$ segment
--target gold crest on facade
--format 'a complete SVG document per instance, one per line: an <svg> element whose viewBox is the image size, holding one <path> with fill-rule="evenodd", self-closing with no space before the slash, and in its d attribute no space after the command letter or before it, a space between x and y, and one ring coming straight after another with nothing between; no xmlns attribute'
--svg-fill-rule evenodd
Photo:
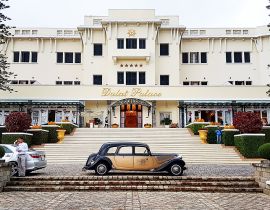
<svg viewBox="0 0 270 210"><path fill-rule="evenodd" d="M128 30L128 33L127 33L129 37L134 37L136 35L136 31L132 29Z"/></svg>

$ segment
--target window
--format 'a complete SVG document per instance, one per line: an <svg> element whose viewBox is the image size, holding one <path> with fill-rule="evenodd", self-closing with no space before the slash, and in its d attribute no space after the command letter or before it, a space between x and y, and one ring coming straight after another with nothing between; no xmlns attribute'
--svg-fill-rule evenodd
<svg viewBox="0 0 270 210"><path fill-rule="evenodd" d="M201 83L202 86L207 86L208 84L208 82L206 81L204 81L202 82Z"/></svg>
<svg viewBox="0 0 270 210"><path fill-rule="evenodd" d="M74 81L74 85L80 85L82 83L79 81Z"/></svg>
<svg viewBox="0 0 270 210"><path fill-rule="evenodd" d="M135 155L144 156L148 156L149 154L148 149L145 147L135 147Z"/></svg>
<svg viewBox="0 0 270 210"><path fill-rule="evenodd" d="M36 52L32 52L31 55L32 55L31 60L32 63L37 63L38 55L38 53Z"/></svg>
<svg viewBox="0 0 270 210"><path fill-rule="evenodd" d="M190 55L190 63L199 63L199 53L197 52L191 52Z"/></svg>
<svg viewBox="0 0 270 210"><path fill-rule="evenodd" d="M30 59L30 52L26 51L22 51L21 54L21 62L25 63L29 63Z"/></svg>
<svg viewBox="0 0 270 210"><path fill-rule="evenodd" d="M145 78L145 72L139 72L139 84L145 84L146 83Z"/></svg>
<svg viewBox="0 0 270 210"><path fill-rule="evenodd" d="M18 80L13 80L9 83L14 84L18 84Z"/></svg>
<svg viewBox="0 0 270 210"><path fill-rule="evenodd" d="M126 85L137 85L137 72L126 72Z"/></svg>
<svg viewBox="0 0 270 210"><path fill-rule="evenodd" d="M81 63L81 53L75 53L75 63Z"/></svg>
<svg viewBox="0 0 270 210"><path fill-rule="evenodd" d="M20 58L20 52L16 51L13 53L13 62L19 62Z"/></svg>
<svg viewBox="0 0 270 210"><path fill-rule="evenodd" d="M93 75L93 84L96 85L102 85L102 75Z"/></svg>
<svg viewBox="0 0 270 210"><path fill-rule="evenodd" d="M248 86L252 85L252 81L247 81L245 82L247 86Z"/></svg>
<svg viewBox="0 0 270 210"><path fill-rule="evenodd" d="M132 155L133 154L132 149L132 147L121 147L118 151L118 155Z"/></svg>
<svg viewBox="0 0 270 210"><path fill-rule="evenodd" d="M234 81L228 81L229 84L233 85L234 83Z"/></svg>
<svg viewBox="0 0 270 210"><path fill-rule="evenodd" d="M106 155L115 155L117 148L118 147L113 147L109 148Z"/></svg>
<svg viewBox="0 0 270 210"><path fill-rule="evenodd" d="M182 63L189 63L189 53L182 53Z"/></svg>
<svg viewBox="0 0 270 210"><path fill-rule="evenodd" d="M103 55L102 44L94 44L94 56L102 56Z"/></svg>
<svg viewBox="0 0 270 210"><path fill-rule="evenodd" d="M249 33L249 30L243 30L243 34L246 35L250 34Z"/></svg>
<svg viewBox="0 0 270 210"><path fill-rule="evenodd" d="M169 85L169 75L160 75L160 85Z"/></svg>
<svg viewBox="0 0 270 210"><path fill-rule="evenodd" d="M226 52L226 63L232 63L232 52Z"/></svg>
<svg viewBox="0 0 270 210"><path fill-rule="evenodd" d="M128 38L127 40L126 38L126 49L137 49L137 39L132 38Z"/></svg>
<svg viewBox="0 0 270 210"><path fill-rule="evenodd" d="M3 148L6 154L7 153L13 153L10 149L4 146L3 147Z"/></svg>
<svg viewBox="0 0 270 210"><path fill-rule="evenodd" d="M240 35L241 34L241 30L233 30L233 34L236 35Z"/></svg>
<svg viewBox="0 0 270 210"><path fill-rule="evenodd" d="M56 85L62 85L64 83L61 81L56 81Z"/></svg>
<svg viewBox="0 0 270 210"><path fill-rule="evenodd" d="M57 52L57 63L63 63L63 52Z"/></svg>
<svg viewBox="0 0 270 210"><path fill-rule="evenodd" d="M244 59L245 63L250 63L250 52L244 52Z"/></svg>
<svg viewBox="0 0 270 210"><path fill-rule="evenodd" d="M201 55L201 63L207 63L207 53L206 52L202 52Z"/></svg>
<svg viewBox="0 0 270 210"><path fill-rule="evenodd" d="M117 84L124 84L124 72L117 72Z"/></svg>
<svg viewBox="0 0 270 210"><path fill-rule="evenodd" d="M64 85L72 85L74 83L71 81L64 81Z"/></svg>
<svg viewBox="0 0 270 210"><path fill-rule="evenodd" d="M168 56L169 54L169 44L160 44L160 56Z"/></svg>
<svg viewBox="0 0 270 210"><path fill-rule="evenodd" d="M235 81L235 85L239 86L240 85L244 85L246 83L243 81Z"/></svg>
<svg viewBox="0 0 270 210"><path fill-rule="evenodd" d="M71 52L66 52L65 55L65 63L73 63L73 53Z"/></svg>
<svg viewBox="0 0 270 210"><path fill-rule="evenodd" d="M124 39L117 39L117 49L124 49Z"/></svg>
<svg viewBox="0 0 270 210"><path fill-rule="evenodd" d="M234 52L234 63L242 63L242 52Z"/></svg>
<svg viewBox="0 0 270 210"><path fill-rule="evenodd" d="M200 82L198 81L191 81L191 85L193 86L197 86L200 85Z"/></svg>
<svg viewBox="0 0 270 210"><path fill-rule="evenodd" d="M184 81L186 82L183 82L184 87L185 86L189 86L190 83L188 81Z"/></svg>
<svg viewBox="0 0 270 210"><path fill-rule="evenodd" d="M139 49L146 49L146 39L139 39Z"/></svg>
<svg viewBox="0 0 270 210"><path fill-rule="evenodd" d="M29 82L28 80L27 80L19 80L19 84L25 85L30 83Z"/></svg>

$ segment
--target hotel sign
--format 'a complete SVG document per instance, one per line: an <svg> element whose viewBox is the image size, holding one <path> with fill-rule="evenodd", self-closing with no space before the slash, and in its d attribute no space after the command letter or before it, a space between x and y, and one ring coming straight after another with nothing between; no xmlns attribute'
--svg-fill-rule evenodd
<svg viewBox="0 0 270 210"><path fill-rule="evenodd" d="M146 88L147 89L141 88L132 88L131 90L119 89L107 88L103 88L102 91L101 96L106 97L127 97L125 98L134 97L161 97L163 93L159 92L152 91Z"/></svg>

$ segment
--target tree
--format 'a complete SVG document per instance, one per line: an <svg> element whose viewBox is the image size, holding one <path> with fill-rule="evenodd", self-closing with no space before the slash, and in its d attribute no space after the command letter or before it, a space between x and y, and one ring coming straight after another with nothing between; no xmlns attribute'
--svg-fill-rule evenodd
<svg viewBox="0 0 270 210"><path fill-rule="evenodd" d="M9 63L7 62L7 58L4 51L5 45L9 36L11 36L11 33L8 31L12 28L4 23L9 20L11 19L3 14L3 10L4 10L10 7L5 3L9 0L0 0L0 91L7 91L11 92L14 90L8 86L10 79L9 78L12 76L17 76L12 72L8 71L9 67Z"/></svg>

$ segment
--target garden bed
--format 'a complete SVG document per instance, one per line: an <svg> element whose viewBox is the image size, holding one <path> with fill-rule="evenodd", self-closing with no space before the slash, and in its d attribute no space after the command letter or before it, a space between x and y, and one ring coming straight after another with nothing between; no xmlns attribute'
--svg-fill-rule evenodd
<svg viewBox="0 0 270 210"><path fill-rule="evenodd" d="M79 128L77 127L79 126L70 122L56 122L56 125L58 125L64 129L66 130L66 134L71 134L74 130L75 128Z"/></svg>
<svg viewBox="0 0 270 210"><path fill-rule="evenodd" d="M45 130L49 131L48 138L48 143L56 143L58 142L57 135L57 130L61 127L58 125L42 125L42 129Z"/></svg>
<svg viewBox="0 0 270 210"><path fill-rule="evenodd" d="M194 135L199 135L198 131L201 129L202 129L206 126L210 124L209 122L195 122L188 124L186 127L191 129Z"/></svg>
<svg viewBox="0 0 270 210"><path fill-rule="evenodd" d="M236 135L240 134L240 133L238 129L226 129L222 130L222 142L223 142L225 146L235 146L234 139L234 135Z"/></svg>
<svg viewBox="0 0 270 210"><path fill-rule="evenodd" d="M48 130L38 129L29 129L28 128L27 133L29 133L33 134L32 141L32 145L41 145L45 143L49 143L48 142L49 131Z"/></svg>
<svg viewBox="0 0 270 210"><path fill-rule="evenodd" d="M16 132L12 133L11 132L9 133L2 133L2 144L14 144L14 143L19 137L23 137L24 138L24 142L28 144L29 148L32 144L32 140L33 134L29 133Z"/></svg>

